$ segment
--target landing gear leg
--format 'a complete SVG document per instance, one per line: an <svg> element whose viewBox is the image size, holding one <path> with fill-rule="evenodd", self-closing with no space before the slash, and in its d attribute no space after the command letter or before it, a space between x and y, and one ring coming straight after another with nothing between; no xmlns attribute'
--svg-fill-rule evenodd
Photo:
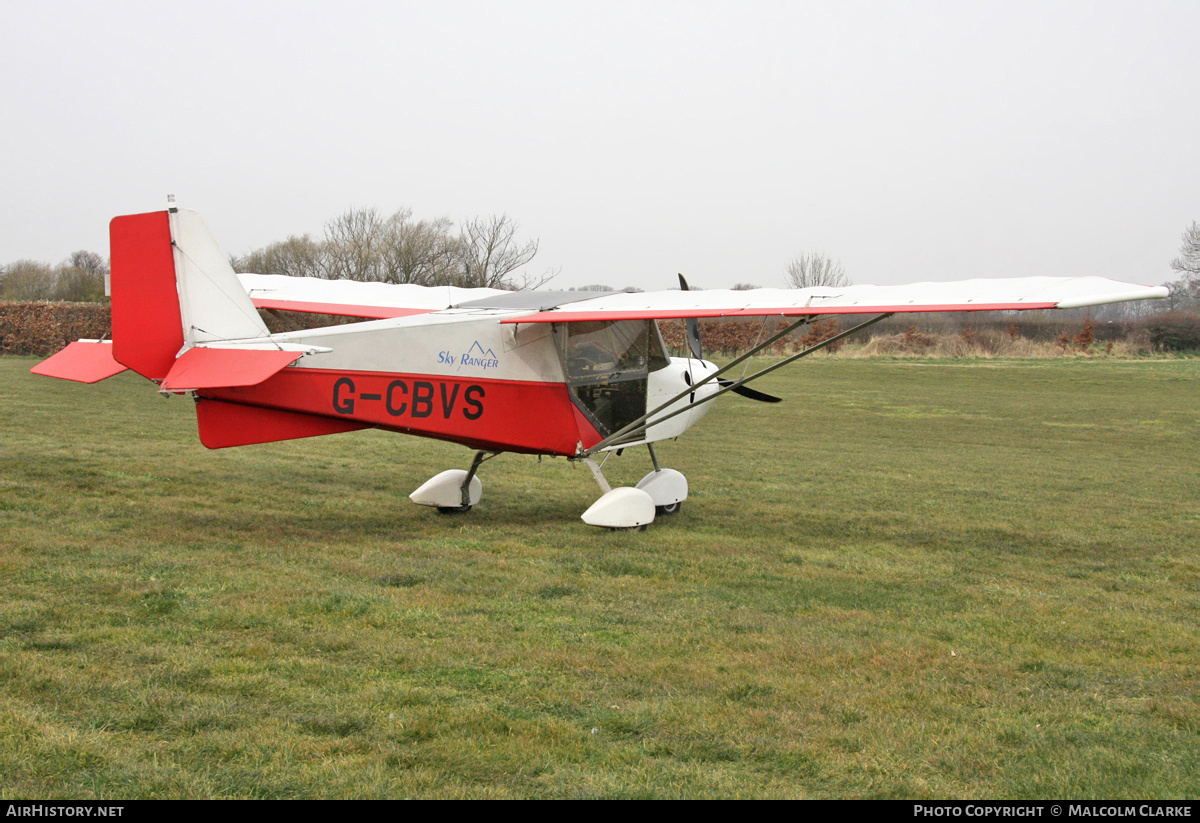
<svg viewBox="0 0 1200 823"><path fill-rule="evenodd" d="M636 530L643 531L654 518L655 514L653 501L650 495L640 489L628 487L611 488L604 476L600 468L590 456L582 459L588 466L604 494L582 515L582 519L586 524L616 530Z"/></svg>
<svg viewBox="0 0 1200 823"><path fill-rule="evenodd" d="M652 444L647 444L654 468L652 472L648 474L637 484L637 488L647 492L654 501L656 515L663 516L674 515L681 510L682 502L688 497L688 486L686 478L678 471L671 469L662 469Z"/></svg>
<svg viewBox="0 0 1200 823"><path fill-rule="evenodd" d="M456 506L438 506L438 512L444 514L451 514L464 513L470 510L473 504L478 501L481 491L481 483L474 477L483 462L497 456L500 452L493 452L477 451L474 456L472 464L462 481L460 488L460 504ZM479 488L479 492L472 495L472 482Z"/></svg>
<svg viewBox="0 0 1200 823"><path fill-rule="evenodd" d="M414 503L438 508L439 513L447 514L466 513L480 500L483 485L475 475L482 463L500 454L500 452L477 451L469 471L457 470L447 470L433 477L409 496Z"/></svg>

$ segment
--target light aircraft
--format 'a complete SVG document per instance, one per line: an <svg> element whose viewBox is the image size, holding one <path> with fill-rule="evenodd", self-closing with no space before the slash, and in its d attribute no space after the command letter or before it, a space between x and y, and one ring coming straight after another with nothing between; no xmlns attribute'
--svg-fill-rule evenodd
<svg viewBox="0 0 1200 823"><path fill-rule="evenodd" d="M581 517L589 526L643 530L657 515L674 514L689 494L684 475L660 465L653 443L680 436L701 419L717 397L732 391L764 402L778 400L745 384L894 313L1071 308L1166 296L1166 288L1139 286L1095 277L988 279L882 287L728 290L681 290L633 293L526 291L398 285L235 273L199 215L173 206L164 211L116 217L110 222L112 340L79 340L33 368L32 373L90 383L130 369L156 383L160 393L195 397L200 442L213 449L375 428L460 443L476 451L469 468L442 471L411 494L413 502L447 512L466 512L480 500L482 486L477 474L483 462L503 452L560 456L587 464L604 494ZM697 318L757 317L787 318L787 326L723 368L702 358ZM796 329L826 315L869 315L864 323L745 377L729 380L732 369ZM610 488L595 457L641 444L647 446L653 469L634 487ZM369 318L361 322L272 334L261 319L258 308ZM690 350L688 357L669 357L655 321L684 318Z"/></svg>

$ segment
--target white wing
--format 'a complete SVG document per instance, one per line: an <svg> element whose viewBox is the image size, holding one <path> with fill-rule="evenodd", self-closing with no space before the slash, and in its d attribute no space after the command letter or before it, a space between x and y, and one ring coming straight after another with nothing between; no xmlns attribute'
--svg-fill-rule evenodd
<svg viewBox="0 0 1200 823"><path fill-rule="evenodd" d="M985 311L1072 308L1134 300L1164 298L1168 293L1165 287L1151 287L1094 277L1061 278L1047 277L930 282L893 286L858 285L834 288L672 291L628 293L547 292L519 293L481 288L433 287L253 274L238 274L256 307L346 316L386 318L439 311L466 304L502 306L516 310L541 309L502 321L508 323L598 320L778 315L789 316L901 312Z"/></svg>
<svg viewBox="0 0 1200 823"><path fill-rule="evenodd" d="M838 288L720 290L616 293L566 305L550 310L502 321L506 323L551 322L616 319L839 314L1015 310L1073 308L1134 300L1164 298L1169 293L1165 287L1148 287L1096 277L1061 278L1033 277L1027 278L929 282L897 286L858 285Z"/></svg>
<svg viewBox="0 0 1200 823"><path fill-rule="evenodd" d="M394 284L242 273L238 276L256 307L332 315L377 318L388 318L439 311L463 303L509 293L502 290L483 288L433 287L406 284Z"/></svg>

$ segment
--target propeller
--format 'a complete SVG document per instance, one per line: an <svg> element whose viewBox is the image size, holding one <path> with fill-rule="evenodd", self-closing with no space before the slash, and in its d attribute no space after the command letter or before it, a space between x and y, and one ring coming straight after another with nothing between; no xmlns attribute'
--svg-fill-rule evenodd
<svg viewBox="0 0 1200 823"><path fill-rule="evenodd" d="M781 402L782 398L758 391L743 384L732 389L733 392L749 399L755 400L760 402L775 403ZM723 387L731 385L734 381L729 380L722 378L717 378L717 382Z"/></svg>
<svg viewBox="0 0 1200 823"><path fill-rule="evenodd" d="M702 360L702 349L699 331L699 322L697 318L685 318L686 335L688 344L693 356L698 360ZM684 276L680 272L677 276L680 284L681 291L689 291L689 286Z"/></svg>
<svg viewBox="0 0 1200 823"><path fill-rule="evenodd" d="M685 318L686 337L692 355L698 360L703 360L698 318ZM781 398L755 390L743 385L732 388L733 392L749 399L763 402L774 403L781 402ZM681 291L689 291L689 286L681 272L678 276ZM723 387L731 386L735 381L720 378L716 381Z"/></svg>

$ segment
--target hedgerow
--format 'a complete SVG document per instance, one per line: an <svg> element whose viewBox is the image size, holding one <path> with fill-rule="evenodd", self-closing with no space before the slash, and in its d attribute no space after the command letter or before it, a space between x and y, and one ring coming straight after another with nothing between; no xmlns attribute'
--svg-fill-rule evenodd
<svg viewBox="0 0 1200 823"><path fill-rule="evenodd" d="M46 302L0 302L0 354L50 355L77 339L97 339L111 335L111 307L106 303Z"/></svg>

